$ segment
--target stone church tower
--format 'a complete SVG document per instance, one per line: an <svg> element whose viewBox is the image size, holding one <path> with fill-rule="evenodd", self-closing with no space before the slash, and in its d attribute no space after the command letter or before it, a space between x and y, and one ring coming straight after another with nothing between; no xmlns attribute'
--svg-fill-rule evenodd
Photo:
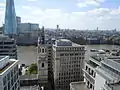
<svg viewBox="0 0 120 90"><path fill-rule="evenodd" d="M48 65L47 52L46 47L43 45L39 45L38 48L38 75L39 83L44 86L44 85L48 83Z"/></svg>
<svg viewBox="0 0 120 90"><path fill-rule="evenodd" d="M38 69L38 82L40 86L40 87L44 87L45 89L43 90L54 90L54 79L53 75L52 62L52 45L50 39L49 41L45 41L44 28L43 26L42 28L40 38L39 37L38 42L37 55L38 53L37 57Z"/></svg>

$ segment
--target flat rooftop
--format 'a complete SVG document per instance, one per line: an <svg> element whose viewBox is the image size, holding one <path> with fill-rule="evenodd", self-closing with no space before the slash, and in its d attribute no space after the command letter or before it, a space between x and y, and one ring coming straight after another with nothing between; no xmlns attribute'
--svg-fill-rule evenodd
<svg viewBox="0 0 120 90"><path fill-rule="evenodd" d="M86 87L85 82L81 82L83 81L79 82L71 82L70 84L71 90L90 90Z"/></svg>
<svg viewBox="0 0 120 90"><path fill-rule="evenodd" d="M0 60L6 57L4 56L0 56Z"/></svg>
<svg viewBox="0 0 120 90"><path fill-rule="evenodd" d="M98 65L90 61L87 61L85 62L94 68L96 68Z"/></svg>
<svg viewBox="0 0 120 90"><path fill-rule="evenodd" d="M7 63L6 66L5 66L1 69L0 70L0 75L2 73L12 65L15 61L11 61Z"/></svg>
<svg viewBox="0 0 120 90"><path fill-rule="evenodd" d="M74 43L71 41L67 39L58 39L60 40L56 40L54 45L57 47L57 46L60 47L65 47L65 46L69 47L73 46L71 47L83 46L85 45L81 45Z"/></svg>
<svg viewBox="0 0 120 90"><path fill-rule="evenodd" d="M10 57L8 56L0 56L0 75L6 71L8 69L16 62L18 62L18 60L8 58Z"/></svg>
<svg viewBox="0 0 120 90"><path fill-rule="evenodd" d="M92 55L91 58L99 62L100 62L106 58L108 58L108 55L106 54L94 54L96 55Z"/></svg>
<svg viewBox="0 0 120 90"><path fill-rule="evenodd" d="M20 80L36 80L37 78L37 74L33 74L31 75L24 75L20 76Z"/></svg>
<svg viewBox="0 0 120 90"><path fill-rule="evenodd" d="M99 62L102 61L101 57L94 55L96 56L92 56L90 57L97 61Z"/></svg>

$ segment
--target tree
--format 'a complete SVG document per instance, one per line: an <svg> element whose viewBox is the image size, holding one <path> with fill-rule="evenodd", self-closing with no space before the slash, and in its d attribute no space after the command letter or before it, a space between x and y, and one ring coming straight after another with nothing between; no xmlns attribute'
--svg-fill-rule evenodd
<svg viewBox="0 0 120 90"><path fill-rule="evenodd" d="M37 64L31 64L28 69L28 74L37 74Z"/></svg>

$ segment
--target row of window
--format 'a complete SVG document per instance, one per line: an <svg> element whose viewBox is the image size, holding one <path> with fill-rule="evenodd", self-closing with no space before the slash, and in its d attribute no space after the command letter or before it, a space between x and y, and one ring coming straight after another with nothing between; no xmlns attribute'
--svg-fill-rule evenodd
<svg viewBox="0 0 120 90"><path fill-rule="evenodd" d="M12 89L9 82L8 85L9 86L5 86L4 89L5 90L20 90L19 79L13 87L12 85Z"/></svg>
<svg viewBox="0 0 120 90"><path fill-rule="evenodd" d="M14 79L15 82L18 78L18 65L17 65L13 68L15 69L12 69L5 77L4 75L3 81L3 85L7 85L6 84L10 79L11 81L11 84L14 84L12 82L14 81L11 79L15 78Z"/></svg>
<svg viewBox="0 0 120 90"><path fill-rule="evenodd" d="M63 47L61 48L57 48L57 51L62 51L71 50L69 51L74 50L76 51L77 50L84 50L84 47L70 47L72 48L68 47L64 48Z"/></svg>
<svg viewBox="0 0 120 90"><path fill-rule="evenodd" d="M81 60L75 60L71 59L73 60L60 60L60 63L63 64L79 64L83 61Z"/></svg>
<svg viewBox="0 0 120 90"><path fill-rule="evenodd" d="M87 65L85 69L91 76L93 76L95 79L96 73L94 71L93 69L92 71L90 67L89 69Z"/></svg>
<svg viewBox="0 0 120 90"><path fill-rule="evenodd" d="M61 58L60 57L60 62L66 62L77 61L81 61L81 58L83 61L84 57L69 57L63 58L65 57Z"/></svg>
<svg viewBox="0 0 120 90"><path fill-rule="evenodd" d="M38 51L38 53L45 53L46 51L47 50L43 48L39 48Z"/></svg>
<svg viewBox="0 0 120 90"><path fill-rule="evenodd" d="M84 55L84 53L61 53L60 56L73 56Z"/></svg>
<svg viewBox="0 0 120 90"><path fill-rule="evenodd" d="M76 72L74 71L72 72L60 73L57 74L61 77L63 76L66 77L64 76L68 77L69 75L69 78L72 74L73 76L77 74L80 75L80 72Z"/></svg>
<svg viewBox="0 0 120 90"><path fill-rule="evenodd" d="M94 90L94 86L92 84L91 85L89 81L87 81L86 84L88 88Z"/></svg>

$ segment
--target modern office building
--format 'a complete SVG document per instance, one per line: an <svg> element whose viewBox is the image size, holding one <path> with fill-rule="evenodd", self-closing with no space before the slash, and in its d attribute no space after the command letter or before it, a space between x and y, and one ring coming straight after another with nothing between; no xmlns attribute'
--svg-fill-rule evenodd
<svg viewBox="0 0 120 90"><path fill-rule="evenodd" d="M19 74L18 64L18 60L13 59L9 59L9 56L0 56L0 90L20 90Z"/></svg>
<svg viewBox="0 0 120 90"><path fill-rule="evenodd" d="M3 34L3 30L4 32L3 28L4 30L3 26L1 27L0 28L0 34Z"/></svg>
<svg viewBox="0 0 120 90"><path fill-rule="evenodd" d="M95 90L120 90L120 56L110 56L112 57L108 57L108 58L101 61L101 66L97 67L96 70L95 85Z"/></svg>
<svg viewBox="0 0 120 90"><path fill-rule="evenodd" d="M17 59L17 51L16 44L15 40L8 37L9 36L0 35L0 57L1 55L4 56L10 56L11 59Z"/></svg>
<svg viewBox="0 0 120 90"><path fill-rule="evenodd" d="M37 64L38 62L38 78L39 82L38 82L41 88L42 86L46 89L44 90L48 90L49 87L49 90L54 90L54 79L53 75L52 62L52 45L51 41L45 41L44 31L44 27L43 26L42 31L40 37L38 40L38 52L37 50L38 54L37 56L39 57L37 58L38 60Z"/></svg>
<svg viewBox="0 0 120 90"><path fill-rule="evenodd" d="M86 48L82 45L79 45L74 43L69 40L65 39L58 39L60 40L56 40L53 46L53 64L54 78L55 90L69 90L70 88L69 86L71 82L83 81L83 72L82 70L84 66L85 49Z"/></svg>
<svg viewBox="0 0 120 90"><path fill-rule="evenodd" d="M21 23L20 25L20 29L19 33L30 33L35 30L39 30L39 24L29 23Z"/></svg>
<svg viewBox="0 0 120 90"><path fill-rule="evenodd" d="M17 24L21 24L21 17L17 16L16 15L16 20Z"/></svg>
<svg viewBox="0 0 120 90"><path fill-rule="evenodd" d="M5 19L5 32L4 33L8 35L16 35L17 33L17 29L16 16L14 4L14 0L6 0L6 6Z"/></svg>
<svg viewBox="0 0 120 90"><path fill-rule="evenodd" d="M17 27L17 31L18 35L20 31L21 20L21 17L17 16L16 16Z"/></svg>

